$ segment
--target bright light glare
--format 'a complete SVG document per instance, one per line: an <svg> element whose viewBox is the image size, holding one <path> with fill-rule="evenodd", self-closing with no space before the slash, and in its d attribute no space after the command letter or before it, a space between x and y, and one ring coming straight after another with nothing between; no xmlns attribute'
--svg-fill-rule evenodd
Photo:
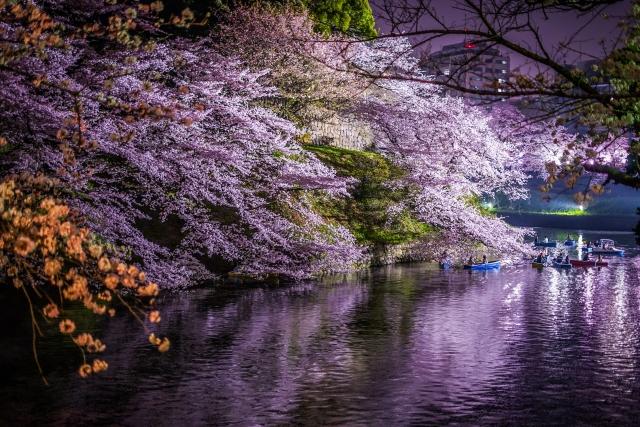
<svg viewBox="0 0 640 427"><path fill-rule="evenodd" d="M584 210L584 206L583 205L579 205L579 208L582 212Z"/></svg>

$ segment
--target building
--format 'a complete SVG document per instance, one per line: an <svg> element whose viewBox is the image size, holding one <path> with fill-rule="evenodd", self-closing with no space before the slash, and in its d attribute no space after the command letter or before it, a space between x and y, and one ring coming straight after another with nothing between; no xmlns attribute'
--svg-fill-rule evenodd
<svg viewBox="0 0 640 427"><path fill-rule="evenodd" d="M510 75L510 61L509 56L502 54L500 50L488 42L484 41L466 41L444 46L441 50L421 59L420 66L427 74L435 76L438 81L447 82L457 86L473 89L483 89L501 91L501 87L509 81ZM448 87L447 93L454 96L463 96L473 99L481 100L479 96L458 91ZM483 96L484 100L494 100L500 97L491 97Z"/></svg>

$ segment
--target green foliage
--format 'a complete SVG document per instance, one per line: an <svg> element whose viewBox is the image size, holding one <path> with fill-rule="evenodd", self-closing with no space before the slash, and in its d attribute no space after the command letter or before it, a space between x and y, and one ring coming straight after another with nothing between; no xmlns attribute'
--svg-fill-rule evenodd
<svg viewBox="0 0 640 427"><path fill-rule="evenodd" d="M326 34L333 32L340 32L365 37L374 37L378 34L375 29L375 21L368 0L307 0L306 5L315 21L317 21L316 27L317 31Z"/></svg>
<svg viewBox="0 0 640 427"><path fill-rule="evenodd" d="M597 109L591 113L591 121L598 125L602 124L613 130L620 128L630 129L637 133L640 129L640 1L635 0L630 14L627 20L621 22L626 32L626 36L624 45L612 53L602 64L598 70L604 78L610 82L616 96L612 100L611 112L604 109ZM640 166L638 161L640 153L640 147L636 141L631 147L627 173L633 176L640 174Z"/></svg>
<svg viewBox="0 0 640 427"><path fill-rule="evenodd" d="M0 145L0 155L3 155L9 153L15 149L15 146L11 146L13 145L6 143L8 144Z"/></svg>
<svg viewBox="0 0 640 427"><path fill-rule="evenodd" d="M565 210L543 211L539 213L552 215L569 216L585 216L590 214L585 210L577 209L565 209Z"/></svg>
<svg viewBox="0 0 640 427"><path fill-rule="evenodd" d="M474 195L475 196L470 196L465 200L468 205L474 207L482 215L488 217L496 217L497 210L491 206L491 207L483 203L481 197Z"/></svg>
<svg viewBox="0 0 640 427"><path fill-rule="evenodd" d="M313 202L315 209L322 215L347 227L361 244L397 244L413 241L435 231L433 227L416 219L409 211L404 211L391 220L386 213L389 207L406 199L410 189L406 188L394 189L389 188L390 183L404 174L403 170L392 164L383 156L375 152L354 150L328 146L304 145L306 149L315 153L319 159L336 169L340 175L353 177L359 181L353 190L351 198L338 200L315 196Z"/></svg>
<svg viewBox="0 0 640 427"><path fill-rule="evenodd" d="M521 214L525 213L528 214L551 215L564 216L587 216L591 214L585 210L577 209L551 210L526 210L528 211L520 210L512 211ZM501 212L508 213L513 212L509 210L501 210Z"/></svg>
<svg viewBox="0 0 640 427"><path fill-rule="evenodd" d="M282 7L307 8L311 16L317 23L316 30L327 35L333 32L337 32L364 37L374 37L378 34L375 29L375 21L368 0L203 0L173 0L165 2L165 8L163 12L163 17L168 20L173 15L179 16L183 9L188 8L193 11L197 22L206 19L209 24L215 25L226 14L239 7L246 6L264 6L277 8ZM189 31L196 34L206 28L201 26L193 26Z"/></svg>

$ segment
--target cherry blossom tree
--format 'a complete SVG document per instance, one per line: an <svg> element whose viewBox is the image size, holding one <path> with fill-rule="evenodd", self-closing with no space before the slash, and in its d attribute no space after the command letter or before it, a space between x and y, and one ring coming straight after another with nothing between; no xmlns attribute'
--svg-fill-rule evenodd
<svg viewBox="0 0 640 427"><path fill-rule="evenodd" d="M412 197L395 210L409 209L424 221L440 228L453 244L460 244L460 240L474 241L504 252L519 253L526 252L521 241L527 230L514 229L500 219L484 215L469 201L501 193L513 199L526 197L527 171L523 169L520 154L525 144L520 140L500 138L492 128L491 117L485 110L468 105L463 99L440 95L437 87L403 81L379 82L379 89L371 92L361 106L360 113L366 116L376 133L375 146L408 171L399 184L413 188Z"/></svg>
<svg viewBox="0 0 640 427"><path fill-rule="evenodd" d="M150 276L174 287L213 277L211 270L205 266L219 258L225 260L235 271L254 275L277 274L299 278L315 273L347 269L360 261L361 253L349 232L339 225L330 223L312 211L306 194L317 192L344 198L349 183L297 146L297 127L257 104L277 92L258 81L264 72L251 72L215 52L209 38L196 41L159 34L141 16L149 10L161 8L157 3L130 8L103 6L101 2L57 2L48 3L46 9L62 13L62 6L74 6L72 17L61 15L50 16L30 5L18 14L5 10L4 35L17 46L24 42L25 26L37 16L49 23L42 28L40 40L29 54L17 54L7 58L8 65L0 69L3 131L11 151L1 157L6 171L42 171L57 174L66 186L69 203L84 213L91 228L111 243L124 246L133 259L143 263ZM171 244L150 237L142 225L146 220L159 222L163 227L170 218L179 224L177 241ZM64 31L68 38L58 44L47 42ZM106 16L107 28L95 22L95 16ZM181 16L173 24L187 23L189 16ZM92 39L100 35L102 44Z"/></svg>
<svg viewBox="0 0 640 427"><path fill-rule="evenodd" d="M239 11L225 30L226 37L239 40L237 50L247 53L241 57L251 66L263 66L268 62L276 64L275 75L267 75L274 84L281 85L280 76L300 70L311 82L319 75L323 84L316 88L311 86L305 95L312 99L326 97L325 86L334 79L337 83L331 87L344 87L349 100L331 111L347 120L357 118L374 131L373 149L382 153L408 172L394 185L412 188L411 195L402 205L394 206L389 213L389 221L408 210L425 222L437 226L447 238L439 242L449 242L449 252L464 241L470 244L480 242L491 248L520 253L525 249L521 242L524 232L510 227L500 219L484 216L470 203L471 199L502 193L514 198L525 198L527 173L523 168L522 154L531 140L506 133L487 111L467 105L462 99L443 96L437 86L402 80L370 80L365 76L378 74L392 66L395 73L419 77L416 59L409 55L410 45L406 39L381 39L372 44L336 37L322 40L313 34L303 14L282 18L251 9ZM240 47L250 45L251 38L259 40L260 52ZM244 33L233 28L243 28L243 22L250 22L252 31Z"/></svg>
<svg viewBox="0 0 640 427"><path fill-rule="evenodd" d="M623 169L627 166L630 139L628 133L614 134L610 133L604 138L599 134L595 140L586 132L581 132L577 129L570 129L554 120L531 121L513 105L507 104L492 108L492 127L501 139L521 144L522 148L515 153L522 168L546 180L541 190L546 193L561 179L571 188L575 188L582 176L587 175L586 186L578 189L574 196L578 203L589 202L594 195L602 194L604 187L611 179L606 172L599 173L584 170L589 165L599 165L606 168Z"/></svg>

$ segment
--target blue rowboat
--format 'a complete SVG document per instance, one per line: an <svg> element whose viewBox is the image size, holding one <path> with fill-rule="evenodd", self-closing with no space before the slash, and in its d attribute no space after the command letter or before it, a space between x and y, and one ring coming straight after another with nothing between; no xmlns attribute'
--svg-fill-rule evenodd
<svg viewBox="0 0 640 427"><path fill-rule="evenodd" d="M577 245L577 241L575 240L569 239L564 241L564 246L567 246L572 247Z"/></svg>
<svg viewBox="0 0 640 427"><path fill-rule="evenodd" d="M463 268L469 270L486 270L499 269L500 267L500 261L491 261L493 262L482 263L478 264L466 265L465 264Z"/></svg>
<svg viewBox="0 0 640 427"><path fill-rule="evenodd" d="M555 241L551 242L547 242L539 241L538 242L534 242L534 246L537 247L556 247L557 243Z"/></svg>

